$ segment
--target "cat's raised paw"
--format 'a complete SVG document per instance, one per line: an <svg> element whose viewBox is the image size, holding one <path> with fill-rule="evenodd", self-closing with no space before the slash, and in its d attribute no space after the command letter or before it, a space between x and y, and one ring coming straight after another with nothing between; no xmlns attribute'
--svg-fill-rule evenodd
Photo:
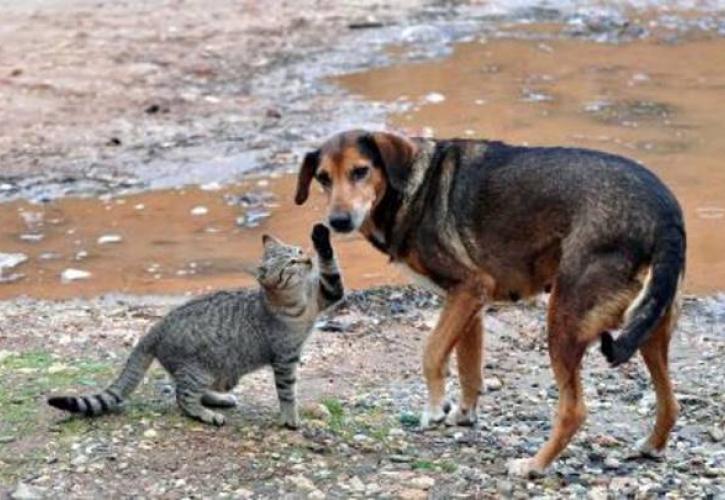
<svg viewBox="0 0 725 500"><path fill-rule="evenodd" d="M311 237L315 249L322 258L331 258L333 253L332 247L330 243L330 231L326 226L320 223L314 225Z"/></svg>

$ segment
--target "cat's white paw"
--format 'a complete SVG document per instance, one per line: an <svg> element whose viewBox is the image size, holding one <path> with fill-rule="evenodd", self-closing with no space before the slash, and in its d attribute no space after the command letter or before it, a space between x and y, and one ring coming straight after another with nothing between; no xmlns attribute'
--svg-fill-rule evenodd
<svg viewBox="0 0 725 500"><path fill-rule="evenodd" d="M206 411L197 418L203 422L207 424L217 426L219 427L225 425L225 419L224 415L214 412L210 411Z"/></svg>
<svg viewBox="0 0 725 500"><path fill-rule="evenodd" d="M522 458L520 459L514 459L509 461L507 465L508 476L524 478L535 477L543 475L545 469L538 467L533 458Z"/></svg>
<svg viewBox="0 0 725 500"><path fill-rule="evenodd" d="M448 426L473 426L477 419L476 411L475 408L468 409L464 409L457 405L453 405L451 410L447 415L445 419L445 424Z"/></svg>
<svg viewBox="0 0 725 500"><path fill-rule="evenodd" d="M280 415L279 422L281 426L294 430L299 428L299 418L298 413L296 408L282 408Z"/></svg>

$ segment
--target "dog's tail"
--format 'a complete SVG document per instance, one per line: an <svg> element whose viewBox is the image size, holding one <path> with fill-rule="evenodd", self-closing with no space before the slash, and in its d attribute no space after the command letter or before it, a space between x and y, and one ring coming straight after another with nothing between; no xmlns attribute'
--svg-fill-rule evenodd
<svg viewBox="0 0 725 500"><path fill-rule="evenodd" d="M615 340L609 332L604 332L601 337L601 351L612 366L617 366L629 360L636 351L649 337L651 333L660 323L675 299L681 279L684 273L686 244L684 231L681 225L673 225L668 228L657 241L652 258L650 270L642 290L633 302L625 316L625 325L620 335Z"/></svg>
<svg viewBox="0 0 725 500"><path fill-rule="evenodd" d="M53 407L73 413L83 414L90 417L102 415L116 410L120 407L127 396L131 394L141 381L144 375L154 358L154 336L153 331L139 342L130 355L123 370L117 378L108 388L101 392L93 395L79 396L65 396L49 397L47 403Z"/></svg>

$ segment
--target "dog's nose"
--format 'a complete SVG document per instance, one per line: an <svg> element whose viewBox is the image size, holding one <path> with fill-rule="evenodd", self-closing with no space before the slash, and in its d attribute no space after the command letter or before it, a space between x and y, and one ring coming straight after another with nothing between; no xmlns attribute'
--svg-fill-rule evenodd
<svg viewBox="0 0 725 500"><path fill-rule="evenodd" d="M351 232L353 229L352 218L350 214L346 212L340 212L338 213L334 213L329 216L329 224L335 231L343 233Z"/></svg>

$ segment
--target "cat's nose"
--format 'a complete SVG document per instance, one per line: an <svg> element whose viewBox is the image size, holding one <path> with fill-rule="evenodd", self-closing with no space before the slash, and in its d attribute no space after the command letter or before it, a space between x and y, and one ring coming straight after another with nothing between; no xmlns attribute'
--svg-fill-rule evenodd
<svg viewBox="0 0 725 500"><path fill-rule="evenodd" d="M329 215L329 223L332 228L336 231L342 233L347 233L353 231L352 215L348 212L335 212Z"/></svg>

